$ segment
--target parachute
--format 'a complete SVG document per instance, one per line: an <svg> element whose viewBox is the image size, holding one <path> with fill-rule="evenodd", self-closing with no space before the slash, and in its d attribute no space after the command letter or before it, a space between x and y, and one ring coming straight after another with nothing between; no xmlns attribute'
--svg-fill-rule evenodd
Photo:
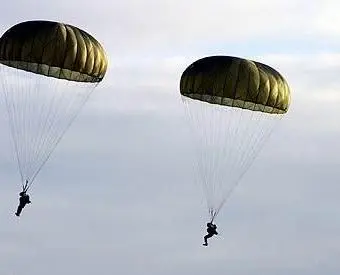
<svg viewBox="0 0 340 275"><path fill-rule="evenodd" d="M180 82L180 88L181 98L186 110L196 140L197 150L196 175L203 188L211 221L213 221L239 182L241 178L250 166L277 123L287 113L290 102L290 90L287 82L277 71L267 65L237 57L225 56L209 56L192 63L183 73Z"/></svg>
<svg viewBox="0 0 340 275"><path fill-rule="evenodd" d="M34 181L36 177L91 94L98 84L104 78L108 65L108 61L104 49L96 39L86 32L76 27L62 23L47 21L28 21L17 24L6 31L0 39L0 79L8 114L9 122L23 189L27 190Z"/></svg>

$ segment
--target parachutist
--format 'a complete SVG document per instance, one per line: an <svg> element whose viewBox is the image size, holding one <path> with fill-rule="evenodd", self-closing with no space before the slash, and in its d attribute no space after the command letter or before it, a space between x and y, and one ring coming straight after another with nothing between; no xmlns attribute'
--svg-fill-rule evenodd
<svg viewBox="0 0 340 275"><path fill-rule="evenodd" d="M17 212L14 214L19 217L22 211L22 209L27 205L25 204L29 204L31 203L30 198L28 194L26 194L26 191L23 191L19 193L20 196L19 201L19 205L17 209Z"/></svg>
<svg viewBox="0 0 340 275"><path fill-rule="evenodd" d="M218 234L217 230L216 232L217 226L211 222L210 222L208 223L207 224L207 231L209 233L205 236L204 237L204 242L206 242L202 245L207 246L208 246L208 244L207 239L213 237L213 236Z"/></svg>

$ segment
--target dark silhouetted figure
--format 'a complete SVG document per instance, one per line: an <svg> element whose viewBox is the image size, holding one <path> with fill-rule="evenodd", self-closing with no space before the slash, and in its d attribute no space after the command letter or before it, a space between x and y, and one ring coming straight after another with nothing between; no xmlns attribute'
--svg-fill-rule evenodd
<svg viewBox="0 0 340 275"><path fill-rule="evenodd" d="M20 196L19 201L19 205L17 209L17 212L14 214L19 217L23 209L26 205L26 204L30 204L31 203L30 198L28 194L26 194L26 191L23 191L19 193Z"/></svg>
<svg viewBox="0 0 340 275"><path fill-rule="evenodd" d="M209 233L205 236L204 237L204 242L206 242L202 245L207 246L208 246L208 244L207 239L213 237L213 236L218 234L217 230L216 232L217 226L211 222L210 222L208 223L207 224L207 231Z"/></svg>

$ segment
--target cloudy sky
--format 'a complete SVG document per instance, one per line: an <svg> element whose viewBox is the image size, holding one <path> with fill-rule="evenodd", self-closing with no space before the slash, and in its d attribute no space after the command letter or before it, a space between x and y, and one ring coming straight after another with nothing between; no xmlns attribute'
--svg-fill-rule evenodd
<svg viewBox="0 0 340 275"><path fill-rule="evenodd" d="M1 100L0 171L1 178L0 207L0 275L114 274L148 274L206 274L261 275L274 274L307 275L340 274L340 210L338 176L340 161L338 141L340 134L338 106L340 102L340 25L338 0L308 1L249 0L227 1L130 0L122 1L96 0L31 1L6 1L2 6L0 32L21 21L37 19L56 20L76 25L94 35L106 48L111 63L106 78L93 95L40 174L31 191L32 204L26 208L20 220L14 216L20 184L7 123L5 106ZM197 58L216 54L239 56L263 62L279 70L289 82L292 92L292 104L288 114L273 134L217 219L220 235L212 240L208 248L201 246L207 215L204 196L194 181L192 166L194 156L191 144L191 137L178 89L181 72Z"/></svg>

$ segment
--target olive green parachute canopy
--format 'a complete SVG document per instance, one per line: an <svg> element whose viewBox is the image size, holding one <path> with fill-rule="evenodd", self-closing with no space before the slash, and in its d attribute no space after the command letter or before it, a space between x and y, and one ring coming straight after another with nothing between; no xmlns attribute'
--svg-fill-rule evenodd
<svg viewBox="0 0 340 275"><path fill-rule="evenodd" d="M76 27L62 23L46 21L27 21L16 25L6 31L0 39L0 63L15 68L51 77L81 82L100 82L106 73L108 61L104 50L100 43L93 37L84 31Z"/></svg>
<svg viewBox="0 0 340 275"><path fill-rule="evenodd" d="M282 114L287 112L290 102L290 89L285 79L275 70L267 65L252 61L230 56L212 56L198 60L189 66L182 74L180 84L180 91L183 96L214 104L216 104L276 114Z"/></svg>

